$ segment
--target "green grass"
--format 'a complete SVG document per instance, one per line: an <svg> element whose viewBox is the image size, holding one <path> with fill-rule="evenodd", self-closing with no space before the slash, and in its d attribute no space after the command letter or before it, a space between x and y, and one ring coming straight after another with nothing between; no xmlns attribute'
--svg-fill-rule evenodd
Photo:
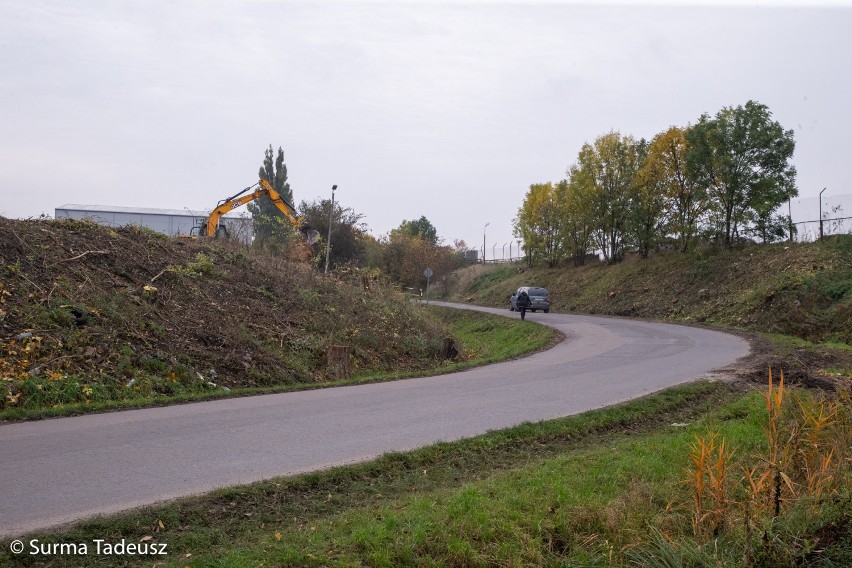
<svg viewBox="0 0 852 568"><path fill-rule="evenodd" d="M461 344L464 350L475 355L474 359L479 364L502 361L543 349L558 338L553 329L533 323L480 312L430 306L429 309L441 314L441 319L451 327L454 336Z"/></svg>
<svg viewBox="0 0 852 568"><path fill-rule="evenodd" d="M833 341L817 342L810 341L796 337L779 334L770 334L766 333L761 335L774 344L780 347L806 349L810 350L823 349L829 349L852 353L852 345Z"/></svg>
<svg viewBox="0 0 852 568"><path fill-rule="evenodd" d="M401 566L741 566L748 552L751 566L842 566L852 559L852 494L848 483L821 501L784 500L781 516L769 523L751 522L753 535L746 537L742 509L731 508L728 530L712 538L695 538L691 530L690 487L686 482L690 445L709 432L716 432L737 450L733 469L749 466L765 452L766 407L762 393L743 390L741 385L723 382L702 382L677 387L642 399L572 417L515 427L452 443L441 443L410 452L389 454L366 463L228 489L81 523L69 530L26 536L44 543L91 542L95 539L135 542L147 537L169 546L169 557L156 559L158 566L236 567L269 565L276 566L396 567ZM128 557L45 557L8 554L8 543L0 541L0 566L122 566L151 565L153 560Z"/></svg>
<svg viewBox="0 0 852 568"><path fill-rule="evenodd" d="M229 552L222 557L211 556L198 559L197 566L256 564L267 558L275 562L293 559L306 565L326 566L533 566L620 565L624 560L624 552L644 545L649 527L665 526L688 533L688 520L684 512L667 513L666 509L686 499L680 487L688 446L694 435L709 428L721 430L738 447L750 450L759 446L763 435L759 425L749 419L726 425L713 418L689 428L659 430L637 437L616 436L597 449L583 448L506 471L499 472L455 489L406 496L393 501L328 516L307 527L281 526L261 540ZM758 412L763 401L753 395L744 401L750 412ZM722 557L736 558L738 552L723 551ZM282 532L280 542L273 534Z"/></svg>
<svg viewBox="0 0 852 568"><path fill-rule="evenodd" d="M500 282L517 274L517 270L511 266L499 266L481 274L472 281L468 289L468 292L474 292Z"/></svg>
<svg viewBox="0 0 852 568"><path fill-rule="evenodd" d="M170 394L159 387L160 394L135 392L129 398L123 382L114 386L113 393L101 392L104 388L102 382L93 384L95 391L86 402L70 402L84 399L82 388L87 383L85 377L71 376L55 381L31 379L29 387L36 396L28 398L34 402L29 406L8 408L0 411L0 421L27 420L76 415L80 414L194 402L241 396L247 396L386 381L455 372L481 365L502 361L539 351L557 340L559 334L550 328L528 322L514 321L504 317L476 312L431 306L423 307L445 324L451 335L461 345L464 358L454 361L443 361L432 367L415 371L395 372L362 372L346 379L305 384L290 384L231 389L211 388L201 384L200 390ZM165 378L152 376L160 383L170 384Z"/></svg>
<svg viewBox="0 0 852 568"><path fill-rule="evenodd" d="M428 566L428 555L436 554L433 566L478 553L469 535L499 535L507 554L515 556L529 545L529 535L504 533L499 526L491 533L485 513L511 520L513 527L530 526L551 503L551 496L534 486L555 473L566 494L557 499L570 499L590 506L619 491L619 482L604 482L609 458L627 459L627 454L636 454L633 443L649 435L658 437L672 430L671 423L685 423L741 397L741 391L727 383L693 383L632 402L569 418L519 426L452 443L442 443L406 453L389 454L367 463L233 488L119 515L86 521L66 531L29 535L43 542L89 542L100 537L114 542L123 538L135 542L149 535L170 545L167 565L256 566L269 554L275 565L321 565L324 562L341 565L357 557L369 565L391 565L414 553ZM8 555L7 543L0 543L0 565L44 565L58 559ZM122 565L129 558L65 558L66 565ZM431 542L440 548L435 550L409 547L413 539L422 538L424 547ZM650 452L657 464L649 469L663 469L656 451ZM534 495L548 495L548 501L530 503ZM561 476L575 474L587 480L575 482ZM596 462L595 469L584 471L584 463ZM441 557L439 549L456 550ZM676 428L677 435L681 438L687 434ZM328 549L339 551L329 558Z"/></svg>

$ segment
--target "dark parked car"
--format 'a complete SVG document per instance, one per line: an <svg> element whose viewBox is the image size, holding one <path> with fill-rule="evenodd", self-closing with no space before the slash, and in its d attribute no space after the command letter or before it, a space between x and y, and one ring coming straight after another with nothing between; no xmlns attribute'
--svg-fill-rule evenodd
<svg viewBox="0 0 852 568"><path fill-rule="evenodd" d="M549 293L545 288L526 286L517 289L511 296L509 302L509 307L510 311L515 311L517 307L516 303L518 295L525 289L531 300L531 305L527 309L533 312L537 310L541 310L545 313L549 313L551 302L551 298Z"/></svg>

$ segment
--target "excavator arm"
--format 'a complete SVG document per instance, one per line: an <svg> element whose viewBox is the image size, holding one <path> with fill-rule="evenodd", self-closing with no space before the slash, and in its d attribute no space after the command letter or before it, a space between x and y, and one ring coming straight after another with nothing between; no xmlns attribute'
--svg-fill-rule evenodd
<svg viewBox="0 0 852 568"><path fill-rule="evenodd" d="M310 243L316 240L318 233L304 226L303 219L297 215L293 206L286 202L267 180L261 178L258 183L245 189L239 193L220 202L210 214L202 226L200 231L204 236L213 237L224 230L224 226L220 227L221 217L232 210L264 196L268 196L277 209L298 229L304 234ZM252 193L246 193L256 187Z"/></svg>
<svg viewBox="0 0 852 568"><path fill-rule="evenodd" d="M303 219L297 216L294 207L286 202L267 180L261 178L260 183L261 187L258 191L265 191L274 205L297 229L301 229L303 223Z"/></svg>

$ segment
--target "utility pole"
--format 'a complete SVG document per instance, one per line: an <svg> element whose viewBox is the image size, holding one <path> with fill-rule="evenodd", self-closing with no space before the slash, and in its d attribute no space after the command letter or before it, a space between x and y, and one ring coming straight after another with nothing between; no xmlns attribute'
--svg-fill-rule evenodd
<svg viewBox="0 0 852 568"><path fill-rule="evenodd" d="M332 186L332 194L330 211L329 216L329 222L327 242L327 247L325 263L325 268L324 273L328 274L327 273L329 268L330 252L330 245L332 222L333 217L334 199L334 194L337 186L336 184Z"/></svg>
<svg viewBox="0 0 852 568"><path fill-rule="evenodd" d="M823 240L823 224L822 203L822 193L827 189L825 188L819 192L819 237L820 241Z"/></svg>

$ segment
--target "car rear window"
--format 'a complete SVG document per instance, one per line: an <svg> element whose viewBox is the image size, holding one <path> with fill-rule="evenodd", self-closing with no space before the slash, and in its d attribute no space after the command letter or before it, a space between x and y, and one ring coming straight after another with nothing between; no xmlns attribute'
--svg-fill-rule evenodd
<svg viewBox="0 0 852 568"><path fill-rule="evenodd" d="M531 296L548 296L549 294L547 290L543 288L530 288L527 293Z"/></svg>

